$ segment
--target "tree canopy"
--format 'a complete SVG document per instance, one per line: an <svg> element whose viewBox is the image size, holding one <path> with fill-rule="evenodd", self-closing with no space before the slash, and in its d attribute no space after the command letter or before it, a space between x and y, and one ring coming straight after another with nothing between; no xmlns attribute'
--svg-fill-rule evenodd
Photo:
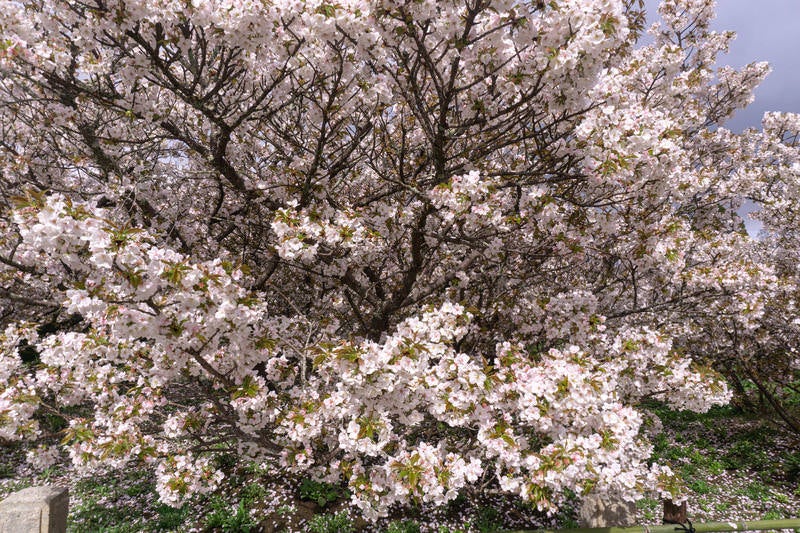
<svg viewBox="0 0 800 533"><path fill-rule="evenodd" d="M375 518L396 504L449 502L468 485L493 486L554 512L569 491L610 493L631 500L652 489L677 499L681 487L668 468L652 463L639 403L648 398L700 412L730 399L730 376L781 380L797 374L798 116L777 113L766 115L763 130L734 134L722 126L769 71L762 62L735 69L715 65L734 35L711 31L712 0L664 0L646 45L642 2L635 0L345 0L339 1L3 0L0 4L0 180L3 201L0 306L6 325L0 358L0 439L36 442L53 438L38 423L49 412L69 419L59 438L74 464L88 470L142 461L152 464L165 503L215 489L222 476L211 459L222 450L348 486L354 504ZM750 238L737 211L746 199L757 201L766 230L761 239Z"/></svg>

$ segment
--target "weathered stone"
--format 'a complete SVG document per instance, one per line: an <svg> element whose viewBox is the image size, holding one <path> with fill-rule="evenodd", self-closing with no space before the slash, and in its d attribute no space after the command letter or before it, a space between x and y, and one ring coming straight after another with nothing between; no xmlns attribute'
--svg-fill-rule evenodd
<svg viewBox="0 0 800 533"><path fill-rule="evenodd" d="M617 499L611 498L607 495L600 494L596 495L589 495L583 499L579 513L579 522L581 527L593 528L606 527L622 527L635 525L636 521L636 508L635 503Z"/></svg>
<svg viewBox="0 0 800 533"><path fill-rule="evenodd" d="M10 495L0 503L0 533L66 533L69 497L67 488L48 486L39 487L32 487L16 492Z"/></svg>

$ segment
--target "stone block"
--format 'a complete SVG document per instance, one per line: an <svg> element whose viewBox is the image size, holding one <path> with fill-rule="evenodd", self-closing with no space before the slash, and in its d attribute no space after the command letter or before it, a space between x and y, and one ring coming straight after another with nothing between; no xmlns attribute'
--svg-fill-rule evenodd
<svg viewBox="0 0 800 533"><path fill-rule="evenodd" d="M636 507L635 503L613 498L603 494L593 494L584 498L581 505L579 513L579 523L581 527L589 528L612 527L621 527L632 526L636 524Z"/></svg>
<svg viewBox="0 0 800 533"><path fill-rule="evenodd" d="M48 486L40 486L27 488L10 495L0 503L0 533L66 533L69 497L67 488Z"/></svg>

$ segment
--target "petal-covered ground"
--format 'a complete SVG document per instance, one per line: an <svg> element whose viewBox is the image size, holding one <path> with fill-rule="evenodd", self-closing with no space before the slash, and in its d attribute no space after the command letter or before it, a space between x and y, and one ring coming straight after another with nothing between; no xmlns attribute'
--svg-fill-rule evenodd
<svg viewBox="0 0 800 533"><path fill-rule="evenodd" d="M574 507L552 517L543 516L511 497L488 493L465 494L449 505L439 509L422 507L397 513L369 528L347 504L347 494L332 486L301 479L288 479L255 465L237 466L231 456L229 463L220 465L228 474L223 489L213 495L196 498L179 510L158 503L154 480L147 469L110 472L104 477L81 478L66 467L34 468L21 449L9 446L0 448L0 497L29 485L49 483L68 485L71 497L70 532L200 531L253 532L306 531L320 533L364 530L397 533L430 532L491 532L506 528L577 527ZM654 405L653 410L661 418L650 426L655 447L654 458L670 465L685 481L689 498L688 517L694 522L790 518L800 516L800 439L769 422L767 418L739 413L733 408L716 408L706 415L672 412ZM637 504L639 524L658 524L661 518L661 502L646 497Z"/></svg>

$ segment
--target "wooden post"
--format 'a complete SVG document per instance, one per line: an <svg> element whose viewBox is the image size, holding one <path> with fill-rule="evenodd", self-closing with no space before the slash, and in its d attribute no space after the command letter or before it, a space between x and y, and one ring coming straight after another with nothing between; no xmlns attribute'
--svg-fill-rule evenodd
<svg viewBox="0 0 800 533"><path fill-rule="evenodd" d="M667 524L685 524L687 521L687 502L685 501L679 505L676 505L671 499L665 499L663 502L663 518L662 523Z"/></svg>

